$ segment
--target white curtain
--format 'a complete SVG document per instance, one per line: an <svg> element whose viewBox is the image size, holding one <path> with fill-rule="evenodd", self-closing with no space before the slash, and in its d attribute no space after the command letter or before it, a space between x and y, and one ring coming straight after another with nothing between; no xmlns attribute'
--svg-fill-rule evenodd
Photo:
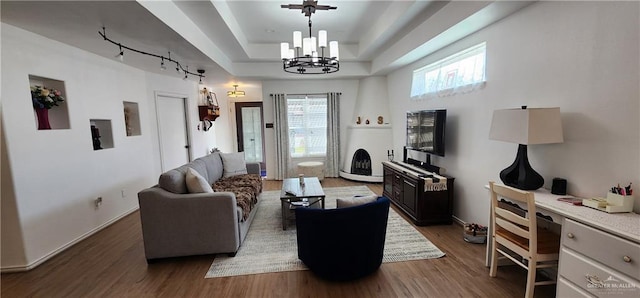
<svg viewBox="0 0 640 298"><path fill-rule="evenodd" d="M327 146L325 164L325 176L330 177L339 177L340 155L340 128L339 124L340 122L339 111L340 93L331 92L327 94Z"/></svg>
<svg viewBox="0 0 640 298"><path fill-rule="evenodd" d="M274 105L274 119L276 159L276 168L275 179L278 180L289 178L291 164L291 160L289 152L289 140L288 117L288 110L286 96L285 94L273 94L271 95Z"/></svg>

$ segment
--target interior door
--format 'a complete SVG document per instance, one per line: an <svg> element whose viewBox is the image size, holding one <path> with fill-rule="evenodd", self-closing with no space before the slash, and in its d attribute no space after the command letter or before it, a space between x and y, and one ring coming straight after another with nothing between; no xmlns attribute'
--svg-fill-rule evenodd
<svg viewBox="0 0 640 298"><path fill-rule="evenodd" d="M162 171L164 172L190 162L189 141L187 129L186 102L186 98L156 95L156 104L161 163Z"/></svg>
<svg viewBox="0 0 640 298"><path fill-rule="evenodd" d="M245 160L248 162L259 162L261 165L261 169L265 170L265 162L264 158L265 154L263 132L262 102L237 102L235 105L236 114L238 151L245 152Z"/></svg>

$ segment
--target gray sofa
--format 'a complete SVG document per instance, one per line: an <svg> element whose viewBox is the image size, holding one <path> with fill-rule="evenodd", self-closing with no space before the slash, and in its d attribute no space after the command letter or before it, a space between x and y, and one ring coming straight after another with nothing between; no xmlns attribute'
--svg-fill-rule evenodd
<svg viewBox="0 0 640 298"><path fill-rule="evenodd" d="M197 159L185 165L162 174L159 179L159 184L139 192L138 196L146 261L161 258L195 255L225 253L234 256L245 238L259 206L254 206L246 219L242 220L242 211L237 205L236 197L233 192L189 193L185 182L185 173L188 167L193 168L211 184L222 178L223 174L223 165L220 153L216 152ZM260 163L247 163L247 173L260 175Z"/></svg>

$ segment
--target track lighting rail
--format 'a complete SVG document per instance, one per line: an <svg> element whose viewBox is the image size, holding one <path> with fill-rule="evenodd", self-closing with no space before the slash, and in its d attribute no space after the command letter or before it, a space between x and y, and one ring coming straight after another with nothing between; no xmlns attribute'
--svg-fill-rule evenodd
<svg viewBox="0 0 640 298"><path fill-rule="evenodd" d="M106 31L105 27L102 27L102 31L98 32L101 37L106 41L118 46L120 51L118 55L122 58L124 53L123 49L142 54L162 59L161 60L161 68L166 70L165 61L176 64L176 70L179 72L183 72L185 76L184 78L186 79L188 75L196 76L200 78L200 83L205 76L201 73L193 73L188 70L188 66L185 68L177 61L171 58L169 51L168 57L164 57L164 56L146 52L129 47L122 44L111 39L106 36Z"/></svg>

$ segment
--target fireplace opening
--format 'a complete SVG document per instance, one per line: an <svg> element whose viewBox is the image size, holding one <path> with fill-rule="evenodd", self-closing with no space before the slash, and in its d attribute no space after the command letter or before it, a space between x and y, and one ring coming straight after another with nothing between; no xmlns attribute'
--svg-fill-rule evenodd
<svg viewBox="0 0 640 298"><path fill-rule="evenodd" d="M351 173L358 175L371 176L372 174L371 158L369 154L366 150L362 149L358 149L354 154L352 160L351 169Z"/></svg>

